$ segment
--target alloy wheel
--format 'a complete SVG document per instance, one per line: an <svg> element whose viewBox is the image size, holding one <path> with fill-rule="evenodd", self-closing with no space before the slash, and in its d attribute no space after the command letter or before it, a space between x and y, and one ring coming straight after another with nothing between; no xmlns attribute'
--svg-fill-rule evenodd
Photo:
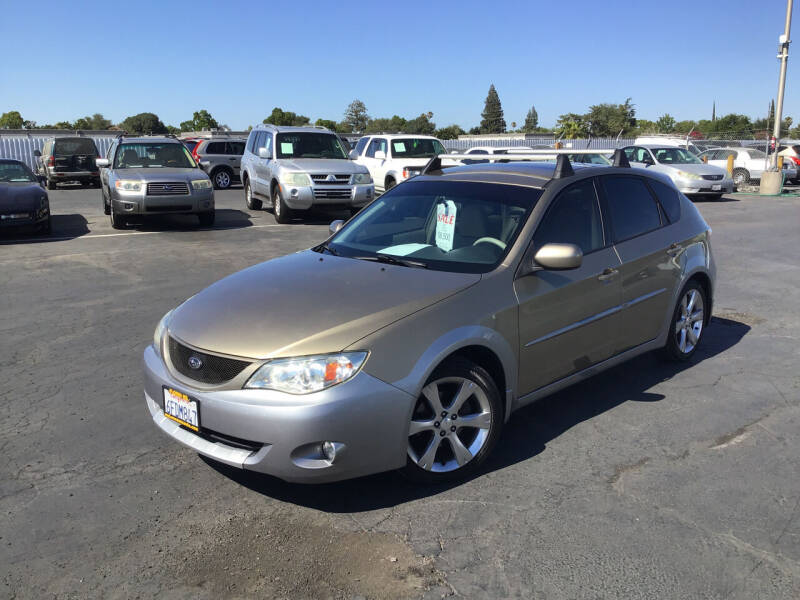
<svg viewBox="0 0 800 600"><path fill-rule="evenodd" d="M685 354L691 353L699 341L704 325L704 304L702 294L696 289L690 287L685 293L680 303L674 328L678 350Z"/></svg>
<svg viewBox="0 0 800 600"><path fill-rule="evenodd" d="M231 178L227 171L221 170L216 173L214 177L215 183L219 189L225 189L229 187L231 182Z"/></svg>
<svg viewBox="0 0 800 600"><path fill-rule="evenodd" d="M443 377L425 385L414 409L409 428L408 455L415 464L426 471L439 473L455 471L470 462L486 444L489 438L493 419L492 408L486 393L478 383L463 377Z"/></svg>

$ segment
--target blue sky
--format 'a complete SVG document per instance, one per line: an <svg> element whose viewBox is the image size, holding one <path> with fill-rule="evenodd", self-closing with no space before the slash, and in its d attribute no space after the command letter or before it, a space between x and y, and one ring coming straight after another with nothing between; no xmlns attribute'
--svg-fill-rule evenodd
<svg viewBox="0 0 800 600"><path fill-rule="evenodd" d="M478 124L489 84L495 83L508 121L521 124L530 105L536 105L541 125L551 126L562 112L585 112L591 103L634 101L639 118L655 119L667 111L679 120L710 118L712 101L716 99L718 115L734 112L763 117L778 81L777 37L783 31L785 0L561 1L493 1L315 2L268 0L261 2L175 1L121 3L112 0L104 2L6 2L0 28L0 113L18 109L26 119L50 123L99 112L116 122L141 111L156 112L165 123L177 125L201 107L235 130L261 122L275 106L310 116L340 120L347 105L355 98L362 99L372 117L399 115L410 118L431 110L438 127L458 122L464 129ZM785 113L800 121L793 53L800 49L794 44L790 52Z"/></svg>

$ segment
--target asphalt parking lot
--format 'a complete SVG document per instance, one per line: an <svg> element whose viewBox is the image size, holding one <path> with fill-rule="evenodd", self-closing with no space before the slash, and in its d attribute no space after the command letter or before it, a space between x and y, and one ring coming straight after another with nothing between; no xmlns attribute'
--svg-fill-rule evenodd
<svg viewBox="0 0 800 600"><path fill-rule="evenodd" d="M336 484L303 487L217 465L165 438L152 424L142 398L140 356L162 314L217 279L258 262L308 247L327 237L327 222L344 215L318 214L307 222L278 226L269 212L246 210L241 189L217 192L217 226L198 230L195 217L175 217L116 232L102 213L99 190L79 188L50 192L54 233L48 238L3 233L0 246L0 596L18 598L249 598L442 598L800 598L800 316L800 197L763 198L741 195L696 204L712 227L719 276L713 318L694 362L676 367L647 354L516 413L480 475L463 484L433 488L417 487L391 473Z"/></svg>

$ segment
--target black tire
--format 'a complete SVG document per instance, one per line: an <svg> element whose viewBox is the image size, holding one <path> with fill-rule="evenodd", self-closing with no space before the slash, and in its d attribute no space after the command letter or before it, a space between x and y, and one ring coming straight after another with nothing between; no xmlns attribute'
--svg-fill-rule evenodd
<svg viewBox="0 0 800 600"><path fill-rule="evenodd" d="M52 230L51 216L48 216L47 220L42 224L40 228L40 232L41 234L46 236L51 234Z"/></svg>
<svg viewBox="0 0 800 600"><path fill-rule="evenodd" d="M48 190L55 190L57 189L57 185L55 181L51 179L47 179L46 185Z"/></svg>
<svg viewBox="0 0 800 600"><path fill-rule="evenodd" d="M747 185L750 181L750 176L749 172L745 169L741 168L737 168L733 170L732 175L735 185Z"/></svg>
<svg viewBox="0 0 800 600"><path fill-rule="evenodd" d="M262 201L256 198L252 195L252 191L249 179L245 181L244 187L246 206L249 210L262 210Z"/></svg>
<svg viewBox="0 0 800 600"><path fill-rule="evenodd" d="M388 178L387 178L385 182L384 191L388 191L396 185L396 182L394 178L390 177Z"/></svg>
<svg viewBox="0 0 800 600"><path fill-rule="evenodd" d="M713 195L709 195L706 197L710 200L720 200L718 199L722 198L723 194L711 194Z"/></svg>
<svg viewBox="0 0 800 600"><path fill-rule="evenodd" d="M232 185L233 173L229 168L221 167L214 170L211 175L211 179L215 189L228 189Z"/></svg>
<svg viewBox="0 0 800 600"><path fill-rule="evenodd" d="M112 205L109 211L110 221L112 228L117 230L126 228L126 222L124 217L116 212Z"/></svg>
<svg viewBox="0 0 800 600"><path fill-rule="evenodd" d="M292 218L292 211L287 207L280 194L279 187L275 185L272 192L273 215L277 223L281 224L285 224L290 222Z"/></svg>
<svg viewBox="0 0 800 600"><path fill-rule="evenodd" d="M698 282L693 280L686 284L678 297L670 323L666 344L661 350L662 358L671 361L684 362L690 360L696 351L700 344L707 325L710 320L710 315L706 314L709 305L705 290ZM688 302L684 305L684 301L693 291L701 301L699 320L692 320L698 317L696 313L697 305L697 299L695 299L690 318L691 323L687 323L685 308L688 308ZM693 330L696 340L690 348L687 344L681 349L682 328L688 332L689 328ZM691 343L691 339L686 332L684 344ZM695 323L699 323L699 331L691 325Z"/></svg>
<svg viewBox="0 0 800 600"><path fill-rule="evenodd" d="M215 209L210 211L201 213L198 213L199 223L201 227L213 227L215 220Z"/></svg>
<svg viewBox="0 0 800 600"><path fill-rule="evenodd" d="M110 215L111 213L110 202L106 197L104 190L102 193L103 209L105 215Z"/></svg>
<svg viewBox="0 0 800 600"><path fill-rule="evenodd" d="M409 449L406 466L400 471L404 476L418 483L435 484L467 478L476 472L497 443L504 423L505 408L496 384L486 370L467 359L458 357L448 360L434 370L426 383L426 387L438 381L452 379L461 379L475 384L478 388L454 415L450 415L446 412L454 400L446 407L444 412L437 416L422 393L412 413L412 422L416 415L421 422L433 420L435 429L429 429L409 436ZM452 418L460 416L465 419L473 413L469 412L466 417L462 414L466 410L477 410L485 412L487 406L490 413L490 424L479 450L464 464L447 471L435 471L424 468L412 457L412 453L419 455L417 448L429 448L438 439L442 437L433 456L432 465L448 458L455 461L451 438L456 435L464 448L468 444L473 445L483 429L468 426L458 427L458 423L467 422ZM483 394L486 406L475 403L471 409L468 404L472 402L480 402L478 395ZM469 441L472 434L476 436ZM426 414L426 410L432 414Z"/></svg>

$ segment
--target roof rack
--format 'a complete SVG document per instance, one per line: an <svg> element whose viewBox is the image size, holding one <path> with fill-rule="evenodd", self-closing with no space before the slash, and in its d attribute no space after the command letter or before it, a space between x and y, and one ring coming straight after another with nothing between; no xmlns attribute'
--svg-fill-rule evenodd
<svg viewBox="0 0 800 600"><path fill-rule="evenodd" d="M538 161L549 160L554 156L556 157L556 168L554 172L554 179L566 178L575 175L569 160L569 155L588 155L592 154L603 155L613 154L613 167L631 168L629 162L622 149L543 149L541 150L531 150L524 153L519 153L496 155L454 154L444 154L433 156L422 171L422 175L442 169L442 158L456 160L495 160L509 162L509 157L513 157L512 161L540 160ZM505 158L493 158L500 155Z"/></svg>

